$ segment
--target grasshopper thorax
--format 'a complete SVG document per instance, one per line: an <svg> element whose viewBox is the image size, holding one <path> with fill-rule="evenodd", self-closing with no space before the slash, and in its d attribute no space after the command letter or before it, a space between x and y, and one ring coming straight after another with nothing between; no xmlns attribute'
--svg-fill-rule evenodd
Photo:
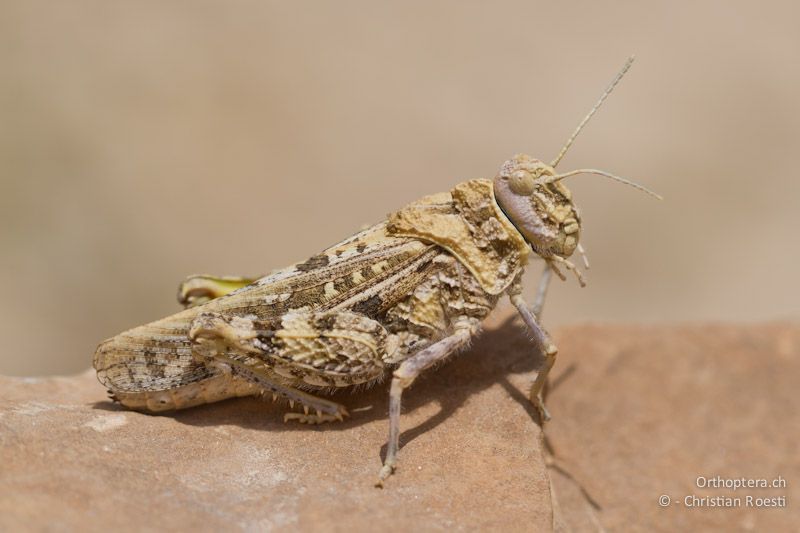
<svg viewBox="0 0 800 533"><path fill-rule="evenodd" d="M578 246L581 227L581 223L578 211L572 201L572 194L565 185L551 178L557 174L552 166L524 154L518 154L503 164L493 182L495 196L501 209L538 255L547 258L555 255L564 258L571 256Z"/></svg>

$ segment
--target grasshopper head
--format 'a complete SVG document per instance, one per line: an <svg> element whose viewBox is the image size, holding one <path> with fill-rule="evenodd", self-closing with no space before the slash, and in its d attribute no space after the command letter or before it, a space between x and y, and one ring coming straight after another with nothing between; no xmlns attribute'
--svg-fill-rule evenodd
<svg viewBox="0 0 800 533"><path fill-rule="evenodd" d="M547 164L524 154L520 154L503 164L493 183L495 196L500 207L537 254L545 258L556 256L564 259L572 255L575 250L580 248L579 243L581 224L579 213L572 201L572 195L568 188L560 182L565 178L580 174L592 174L602 176L629 185L661 200L660 196L643 186L602 170L592 169L579 169L557 175L554 167L557 162Z"/></svg>
<svg viewBox="0 0 800 533"><path fill-rule="evenodd" d="M577 249L583 253L579 243L581 224L578 212L572 201L571 193L561 182L563 178L580 174L592 174L606 177L641 190L659 199L659 195L638 184L601 170L591 169L579 169L557 175L555 169L581 131L630 67L634 58L631 56L592 109L581 122L550 165L523 154L515 156L503 165L494 180L494 192L498 203L506 215L531 246L536 253L545 258L559 257L565 259Z"/></svg>
<svg viewBox="0 0 800 533"><path fill-rule="evenodd" d="M498 203L506 215L531 246L536 253L543 257L551 257L555 255L565 258L571 256L577 247L580 236L581 223L578 211L572 202L571 192L559 181L551 179L557 174L553 167L541 161L520 153L503 164L494 180L494 191Z"/></svg>

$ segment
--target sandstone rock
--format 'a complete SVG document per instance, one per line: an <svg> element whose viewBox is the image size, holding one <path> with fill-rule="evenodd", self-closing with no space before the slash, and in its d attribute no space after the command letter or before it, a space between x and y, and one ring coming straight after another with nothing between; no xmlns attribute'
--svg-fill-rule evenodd
<svg viewBox="0 0 800 533"><path fill-rule="evenodd" d="M751 325L620 326L588 325L558 330L563 355L549 404L555 420L546 429L550 441L573 474L598 501L603 509L595 514L606 529L624 531L795 531L800 523L800 459L798 414L800 410L800 326L785 324ZM555 471L553 479L564 519L578 531L591 529L592 519L577 489ZM697 487L697 477L786 479L786 487L738 489ZM686 496L742 497L741 508L686 507ZM746 495L756 498L785 498L786 508L744 508ZM668 507L660 507L657 500L664 494L672 500Z"/></svg>
<svg viewBox="0 0 800 533"><path fill-rule="evenodd" d="M560 468L546 468L539 429L524 394L537 366L520 324L505 315L492 322L471 349L419 380L405 396L400 467L382 491L372 486L380 466L388 426L386 383L363 393L338 395L353 414L345 423L314 427L281 422L286 406L243 398L158 417L126 411L108 401L91 371L71 378L0 378L0 530L262 530L345 531L466 530L549 531L554 521L549 476L553 479L557 529L595 530L599 523L608 529L671 530L700 528L786 530L800 522L796 504L799 467L796 383L800 372L800 328L787 325L745 326L577 326L555 332L561 351L549 404L555 419L546 428ZM689 509L683 504L657 505L662 493L677 501L687 495L735 495L731 489L697 489L695 479L699 476L786 478L786 489L739 489L735 496L786 496L787 508ZM594 508L564 471L582 484L601 509Z"/></svg>

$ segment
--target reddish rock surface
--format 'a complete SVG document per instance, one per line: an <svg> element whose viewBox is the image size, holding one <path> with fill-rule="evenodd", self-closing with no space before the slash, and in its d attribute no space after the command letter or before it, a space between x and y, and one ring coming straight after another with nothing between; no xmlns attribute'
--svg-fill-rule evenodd
<svg viewBox="0 0 800 533"><path fill-rule="evenodd" d="M585 325L555 331L561 351L549 404L555 419L546 428L560 467L581 484L600 507L594 508L575 483L558 468L546 468L539 429L524 395L536 367L520 324L501 315L469 350L420 380L405 396L400 469L383 490L373 488L387 436L387 393L385 384L362 394L339 395L353 415L346 423L314 427L282 423L283 406L244 398L164 416L149 416L124 410L108 401L92 373L60 378L0 378L0 530L290 530L358 531L463 530L549 531L554 521L558 530L595 531L599 524L610 530L790 530L800 523L797 501L800 471L797 381L800 376L800 328L792 325L631 326ZM697 488L696 478L785 478L787 488ZM688 495L741 497L742 508L687 508L683 498ZM745 496L787 499L785 508L746 508ZM661 494L681 503L658 506Z"/></svg>

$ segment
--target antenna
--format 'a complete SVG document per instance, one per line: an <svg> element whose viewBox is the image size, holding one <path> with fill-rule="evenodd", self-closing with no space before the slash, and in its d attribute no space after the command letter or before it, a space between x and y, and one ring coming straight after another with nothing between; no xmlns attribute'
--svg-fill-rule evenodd
<svg viewBox="0 0 800 533"><path fill-rule="evenodd" d="M603 176L630 186L640 190L660 200L664 199L660 195L654 192L642 185L637 183L604 171L595 169L577 169L566 173L549 176L543 179L537 180L540 183L545 184L552 183L573 175L582 174L593 174Z"/></svg>
<svg viewBox="0 0 800 533"><path fill-rule="evenodd" d="M581 122L563 147L556 158L550 164L554 169L564 156L578 135L591 118L600 107L631 66L636 56L631 55L627 60L624 66L619 72L594 106Z"/></svg>

